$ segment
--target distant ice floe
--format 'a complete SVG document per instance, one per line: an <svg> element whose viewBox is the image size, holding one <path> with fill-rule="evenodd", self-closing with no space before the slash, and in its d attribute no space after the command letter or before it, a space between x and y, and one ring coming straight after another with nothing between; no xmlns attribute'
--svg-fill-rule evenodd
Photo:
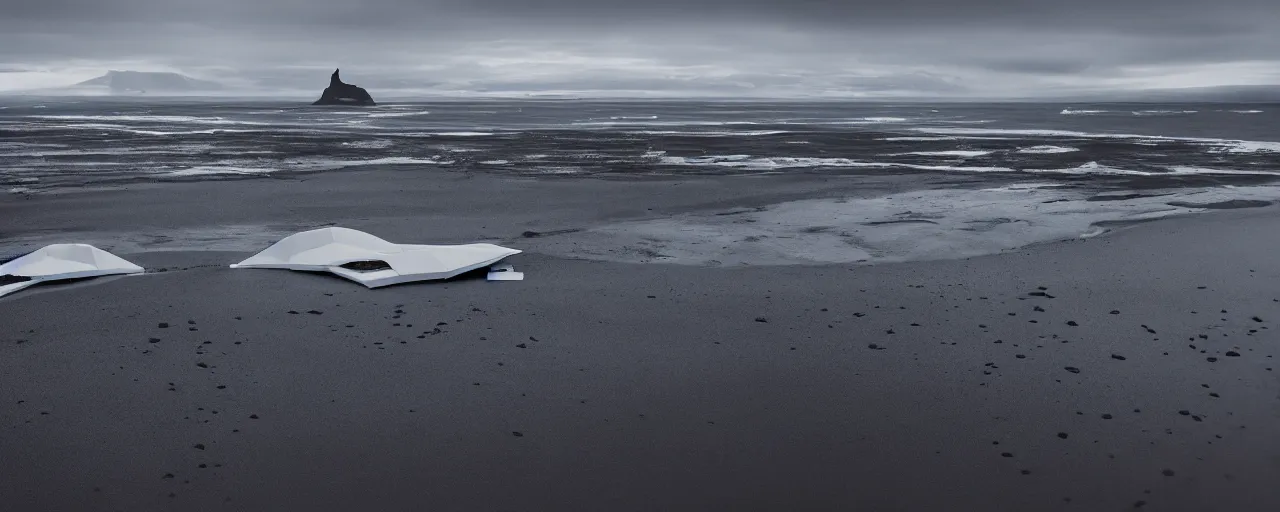
<svg viewBox="0 0 1280 512"><path fill-rule="evenodd" d="M1121 196L1103 201L1090 201L1092 192L1046 183L1034 182L974 190L925 190L862 198L798 200L760 208L690 214L667 218L624 222L596 227L565 238L540 240L538 251L598 260L699 265L776 265L830 263L875 263L962 258L1009 251L1040 242L1097 236L1110 225L1194 213L1229 204L1267 205L1280 198L1280 187L1269 186L1150 190L1139 196Z"/></svg>

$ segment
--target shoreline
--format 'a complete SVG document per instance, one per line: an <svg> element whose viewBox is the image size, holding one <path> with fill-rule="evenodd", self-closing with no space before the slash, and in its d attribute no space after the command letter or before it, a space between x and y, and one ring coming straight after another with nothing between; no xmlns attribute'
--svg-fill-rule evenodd
<svg viewBox="0 0 1280 512"><path fill-rule="evenodd" d="M1272 207L1280 198L1280 185L1154 189L1123 193L1108 188L1002 177L997 179L942 175L887 175L858 177L799 175L667 177L658 179L540 178L452 172L409 172L375 169L316 175L290 180L231 180L138 184L112 189L38 195L0 203L0 213L13 221L0 228L6 251L16 253L71 240L126 254L154 251L215 250L254 252L293 232L333 225L365 230L383 238L408 243L504 243L553 256L642 263L670 263L712 266L930 261L1002 253L1034 245L1099 236L1129 224L1227 210Z"/></svg>
<svg viewBox="0 0 1280 512"><path fill-rule="evenodd" d="M916 185L888 180L856 189L835 180L770 180L767 193L759 182L703 180L615 184L528 181L451 177L429 182L392 174L311 181L293 190L281 185L160 188L59 198L39 207L0 204L25 233L126 227L136 234L195 233L190 239L158 238L125 258L155 271L141 276L36 287L0 300L0 487L0 499L12 510L356 510L375 502L381 510L1059 510L1264 511L1279 508L1280 382L1276 369L1280 236L1278 206L1210 212L1132 225L1118 233L959 259L878 264L699 266L576 259L536 244L584 233L530 238L510 260L527 277L518 283L472 278L371 289L329 275L226 267L262 247L193 251L237 239L220 228L273 219L270 228L289 233L305 220L325 216L396 242L475 240L621 223L643 218L702 216L796 201L893 194ZM243 232L269 240L272 231Z"/></svg>

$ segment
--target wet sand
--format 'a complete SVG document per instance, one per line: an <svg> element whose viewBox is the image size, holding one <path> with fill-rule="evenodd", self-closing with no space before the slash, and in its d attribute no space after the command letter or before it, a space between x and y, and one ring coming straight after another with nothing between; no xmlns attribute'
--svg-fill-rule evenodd
<svg viewBox="0 0 1280 512"><path fill-rule="evenodd" d="M469 231L531 252L511 258L525 282L487 282L478 276L371 291L332 276L272 270L231 270L224 267L254 251L210 236L211 251L192 251L191 240L155 241L118 253L152 271L148 275L40 286L0 301L0 496L6 510L965 510L1274 510L1280 507L1280 385L1275 319L1280 318L1280 213L1273 206L1218 212L1139 225L1104 236L967 259L909 263L748 266L732 268L591 261L536 251L541 238L522 233L580 229L586 216L626 218L709 208L748 208L783 200L852 194L845 185L800 180L768 196L748 186L692 181L635 185L653 196L653 206L610 200L605 185L579 182L507 188L497 198L450 176L435 195L379 193L390 207L363 206L353 191L287 196L287 183L243 182L73 194L2 203L10 239L61 232L197 230L204 226L274 226L283 232L324 218L400 241L465 242ZM478 207L451 214L448 207L470 201ZM660 195L659 186L701 190Z"/></svg>

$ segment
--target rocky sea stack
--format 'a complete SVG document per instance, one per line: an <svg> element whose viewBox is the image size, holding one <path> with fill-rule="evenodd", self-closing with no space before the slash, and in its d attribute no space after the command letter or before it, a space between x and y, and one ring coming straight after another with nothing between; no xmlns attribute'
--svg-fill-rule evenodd
<svg viewBox="0 0 1280 512"><path fill-rule="evenodd" d="M321 98L314 102L313 105L341 105L372 106L377 105L367 91L360 87L342 82L339 75L339 70L335 69L329 85L323 92Z"/></svg>

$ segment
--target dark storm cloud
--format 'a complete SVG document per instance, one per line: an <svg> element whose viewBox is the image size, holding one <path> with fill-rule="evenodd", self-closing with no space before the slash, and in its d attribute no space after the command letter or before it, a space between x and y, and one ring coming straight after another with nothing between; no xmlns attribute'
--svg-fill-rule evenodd
<svg viewBox="0 0 1280 512"><path fill-rule="evenodd" d="M1052 75L1075 74L1084 72L1090 68L1091 63L1082 61L1053 60L1047 59L1036 59L1032 60L1007 60L995 62L986 65L986 68L995 71L1025 74L1043 74Z"/></svg>
<svg viewBox="0 0 1280 512"><path fill-rule="evenodd" d="M1086 30L1092 27L1118 27L1155 32L1176 32L1194 36L1225 33L1243 27L1259 26L1278 18L1274 0L844 0L360 0L110 0L40 0L6 6L5 17L16 21L119 21L228 22L244 24L305 25L316 24L353 27L441 26L456 21L516 20L559 25L590 21L617 24L740 22L747 21L803 26L808 25L870 28L890 26L1036 27L1078 24L1072 30Z"/></svg>
<svg viewBox="0 0 1280 512"><path fill-rule="evenodd" d="M406 0L9 0L0 19L0 68L21 69L43 66L86 73L95 66L149 66L219 74L261 84L306 87L323 68L341 65L374 84L420 84L429 89L488 91L561 88L720 91L727 94L768 93L862 94L880 91L923 94L953 94L967 90L1003 94L1105 83L1123 88L1163 80L1258 81L1280 73L1279 6L1271 0Z"/></svg>

